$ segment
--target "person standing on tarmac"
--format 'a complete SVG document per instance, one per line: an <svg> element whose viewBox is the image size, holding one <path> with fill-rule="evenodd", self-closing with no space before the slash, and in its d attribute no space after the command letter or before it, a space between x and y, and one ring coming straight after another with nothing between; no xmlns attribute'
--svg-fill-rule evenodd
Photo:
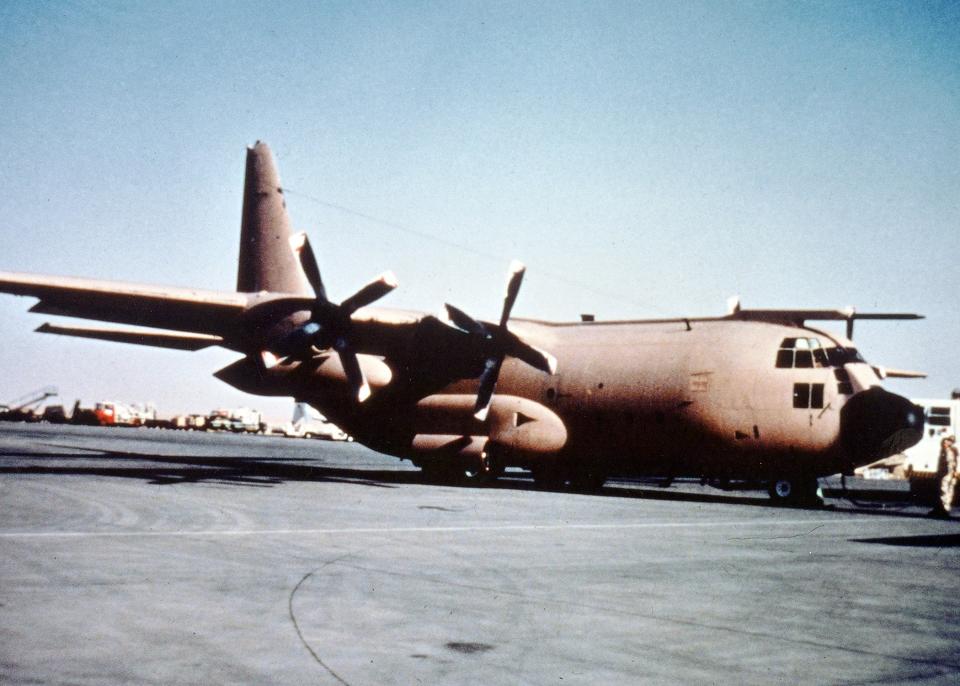
<svg viewBox="0 0 960 686"><path fill-rule="evenodd" d="M954 500L957 481L958 451L955 445L956 440L954 435L948 435L942 439L937 473L940 486L940 497L930 514L937 517L949 518Z"/></svg>

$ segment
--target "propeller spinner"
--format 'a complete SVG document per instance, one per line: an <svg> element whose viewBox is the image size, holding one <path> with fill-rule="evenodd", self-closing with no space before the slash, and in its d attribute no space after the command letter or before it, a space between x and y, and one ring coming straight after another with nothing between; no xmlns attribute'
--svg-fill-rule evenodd
<svg viewBox="0 0 960 686"><path fill-rule="evenodd" d="M305 234L299 234L293 246L304 272L316 296L309 320L291 333L269 346L262 356L267 367L277 363L280 357L303 360L312 357L315 349L333 348L337 352L351 391L358 402L364 402L370 395L370 388L359 362L353 340L351 315L357 310L380 299L399 285L392 272L386 272L337 305L328 300L314 253Z"/></svg>
<svg viewBox="0 0 960 686"><path fill-rule="evenodd" d="M475 320L464 312L449 304L445 304L450 321L458 328L478 338L486 354L483 370L480 375L480 382L473 415L480 421L485 421L491 403L497 381L504 359L508 355L517 358L539 370L552 374L556 373L557 362L553 356L526 343L507 329L507 323L518 295L525 271L525 266L517 260L511 262L506 294L499 323L495 326Z"/></svg>

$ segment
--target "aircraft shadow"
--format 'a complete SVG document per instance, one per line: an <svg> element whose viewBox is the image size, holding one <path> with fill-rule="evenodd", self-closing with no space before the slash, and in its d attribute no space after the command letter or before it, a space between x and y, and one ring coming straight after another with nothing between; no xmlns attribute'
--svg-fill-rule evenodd
<svg viewBox="0 0 960 686"><path fill-rule="evenodd" d="M935 535L925 535L871 538L857 539L848 539L852 542L868 543L895 546L933 548L960 547L960 534L937 534Z"/></svg>
<svg viewBox="0 0 960 686"><path fill-rule="evenodd" d="M379 488L392 488L406 484L437 485L415 470L399 470L355 467L325 466L309 459L259 456L164 455L156 453L83 448L58 444L51 451L11 452L0 450L0 457L41 462L23 465L0 465L0 474L26 474L106 477L142 480L155 485L173 485L191 483L215 483L254 487L272 487L288 482L337 482ZM725 491L714 493L691 492L672 488L650 487L648 482L636 483L629 480L617 480L598 490L587 492L553 489L545 491L596 497L724 504L784 509L773 505L765 498L738 495ZM833 502L822 506L798 506L793 509L824 510L847 514L925 518L925 513L907 512L881 507L875 504L865 505L858 502L839 509ZM530 478L519 473L509 474L486 488L544 492ZM453 484L463 488L478 488L474 485ZM43 465L44 460L56 461L60 464ZM72 449L79 452L59 452Z"/></svg>
<svg viewBox="0 0 960 686"><path fill-rule="evenodd" d="M639 482L628 479L614 479L601 489L579 494L597 497L633 498L647 500L738 505L769 508L780 510L788 509L814 511L826 511L850 515L870 515L919 519L927 519L926 509L916 510L916 504L905 502L868 502L864 499L850 499L842 497L838 491L827 490L827 503L820 505L774 505L767 497L759 495L749 496L736 494L730 491L718 490L714 493L684 491L671 487L651 487L648 480ZM494 487L518 490L543 491L530 480L525 480L521 477L515 478L510 475L505 479L499 480ZM557 488L548 491L559 493L578 493L574 491ZM905 511L911 506L915 511Z"/></svg>
<svg viewBox="0 0 960 686"><path fill-rule="evenodd" d="M421 482L420 472L387 470L342 468L311 464L303 459L257 456L234 456L218 457L195 455L172 456L149 453L98 449L90 452L31 452L27 454L8 455L0 450L0 457L84 463L47 465L39 464L0 466L0 474L27 474L107 477L137 479L156 485L171 485L202 482L223 483L255 487L270 487L287 482L340 482L382 488L391 488L396 484ZM123 465L117 463L126 459L137 464ZM110 464L96 465L96 461L104 461Z"/></svg>

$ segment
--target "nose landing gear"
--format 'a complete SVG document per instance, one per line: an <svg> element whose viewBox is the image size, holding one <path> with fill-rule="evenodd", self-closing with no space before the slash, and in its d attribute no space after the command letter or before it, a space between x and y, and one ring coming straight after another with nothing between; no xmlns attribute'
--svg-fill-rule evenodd
<svg viewBox="0 0 960 686"><path fill-rule="evenodd" d="M823 504L822 498L819 491L818 481L814 477L797 474L781 474L771 478L768 488L768 492L773 503L786 506L818 506Z"/></svg>

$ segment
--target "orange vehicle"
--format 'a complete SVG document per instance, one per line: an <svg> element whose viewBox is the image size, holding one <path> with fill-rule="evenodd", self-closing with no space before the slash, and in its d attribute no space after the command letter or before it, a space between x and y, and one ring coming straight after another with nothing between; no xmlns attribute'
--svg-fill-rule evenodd
<svg viewBox="0 0 960 686"><path fill-rule="evenodd" d="M129 407L122 404L108 401L97 402L93 411L99 425L104 426L132 426L136 425L136 417Z"/></svg>

